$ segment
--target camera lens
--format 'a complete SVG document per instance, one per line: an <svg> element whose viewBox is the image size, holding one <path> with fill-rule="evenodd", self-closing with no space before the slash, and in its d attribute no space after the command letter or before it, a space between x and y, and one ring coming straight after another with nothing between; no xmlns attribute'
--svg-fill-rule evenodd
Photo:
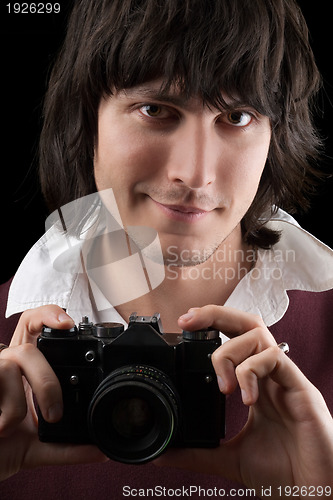
<svg viewBox="0 0 333 500"><path fill-rule="evenodd" d="M141 398L125 398L116 403L112 412L112 424L119 435L125 438L138 438L146 435L152 427L154 421L153 412L148 402Z"/></svg>
<svg viewBox="0 0 333 500"><path fill-rule="evenodd" d="M177 395L169 378L162 372L152 367L146 366L127 366L112 372L97 388L91 402L88 412L88 424L93 442L110 458L124 463L141 464L157 458L169 444L176 433L178 422L178 412Z"/></svg>

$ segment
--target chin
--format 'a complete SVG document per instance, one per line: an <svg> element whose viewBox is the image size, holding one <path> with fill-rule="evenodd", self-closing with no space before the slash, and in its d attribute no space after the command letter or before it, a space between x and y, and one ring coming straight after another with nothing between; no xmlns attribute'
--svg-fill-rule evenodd
<svg viewBox="0 0 333 500"><path fill-rule="evenodd" d="M171 265L177 267L189 267L201 264L207 261L214 253L221 244L221 240L214 243L203 245L202 240L197 242L189 242L190 244L186 245L186 237L185 240L177 241L177 239L169 240L169 244L165 245L165 241L161 241L164 261L165 265Z"/></svg>

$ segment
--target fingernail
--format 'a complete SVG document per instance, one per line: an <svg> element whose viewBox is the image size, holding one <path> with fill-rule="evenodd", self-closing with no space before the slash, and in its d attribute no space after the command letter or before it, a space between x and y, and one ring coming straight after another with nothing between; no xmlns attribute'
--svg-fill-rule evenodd
<svg viewBox="0 0 333 500"><path fill-rule="evenodd" d="M181 318L178 318L182 321L186 322L191 320L193 317L194 316L193 312L189 312L185 314L179 317Z"/></svg>
<svg viewBox="0 0 333 500"><path fill-rule="evenodd" d="M241 390L241 394L242 400L245 405L248 405L249 403L249 398L247 393L246 390L242 389Z"/></svg>
<svg viewBox="0 0 333 500"><path fill-rule="evenodd" d="M61 403L55 403L55 404L51 406L48 410L48 421L51 422L56 422L60 420L63 414L63 407Z"/></svg>
<svg viewBox="0 0 333 500"><path fill-rule="evenodd" d="M179 319L186 322L186 321L190 321L194 316L195 312L198 308L192 308L188 310L188 312L183 315L179 317Z"/></svg>
<svg viewBox="0 0 333 500"><path fill-rule="evenodd" d="M58 315L58 320L60 323L65 322L69 322L69 321L73 323L74 325L74 323L71 317L69 316L64 312L63 312Z"/></svg>
<svg viewBox="0 0 333 500"><path fill-rule="evenodd" d="M225 391L225 387L226 387L224 382L222 378L218 374L217 379L218 385L221 392L223 393Z"/></svg>

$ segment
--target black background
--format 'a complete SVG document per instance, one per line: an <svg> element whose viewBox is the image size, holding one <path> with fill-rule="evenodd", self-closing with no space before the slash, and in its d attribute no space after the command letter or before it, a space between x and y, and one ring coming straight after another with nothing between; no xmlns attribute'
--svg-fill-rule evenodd
<svg viewBox="0 0 333 500"><path fill-rule="evenodd" d="M1 188L1 250L0 283L10 278L29 249L44 232L44 223L48 213L41 196L38 181L35 157L41 123L41 106L49 70L64 34L70 2L59 0L61 7L61 14L9 14L7 4L12 2L1 0L0 14L1 56L1 99L2 103L1 150L1 168L2 176ZM326 154L322 162L327 171L333 171L333 108L332 45L331 3L324 0L316 1L298 1L309 25L312 45L324 82L324 89L321 93L317 123L326 143ZM311 210L308 214L296 217L303 226L328 245L333 246L333 239L331 198L333 194L333 180L327 180L314 200Z"/></svg>

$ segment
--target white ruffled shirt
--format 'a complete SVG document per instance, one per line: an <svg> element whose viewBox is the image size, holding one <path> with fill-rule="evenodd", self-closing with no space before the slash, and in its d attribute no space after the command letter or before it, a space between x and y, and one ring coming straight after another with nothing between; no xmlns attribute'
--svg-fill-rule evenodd
<svg viewBox="0 0 333 500"><path fill-rule="evenodd" d="M259 249L254 268L242 278L228 299L225 305L260 315L268 327L283 318L289 303L287 290L324 291L333 288L333 251L305 230L286 212L279 210L275 216L267 223L268 227L281 232L280 241L270 250ZM22 262L12 282L9 293L6 313L6 317L27 309L49 304L56 304L65 309L77 324L83 315L88 316L92 322L105 321L122 322L126 327L126 322L111 304L106 301L102 310L96 310L91 299L91 286L85 273L79 272L77 268L69 266L66 272L58 272L53 266L48 249L48 243L57 236L58 230L53 225L32 248Z"/></svg>

